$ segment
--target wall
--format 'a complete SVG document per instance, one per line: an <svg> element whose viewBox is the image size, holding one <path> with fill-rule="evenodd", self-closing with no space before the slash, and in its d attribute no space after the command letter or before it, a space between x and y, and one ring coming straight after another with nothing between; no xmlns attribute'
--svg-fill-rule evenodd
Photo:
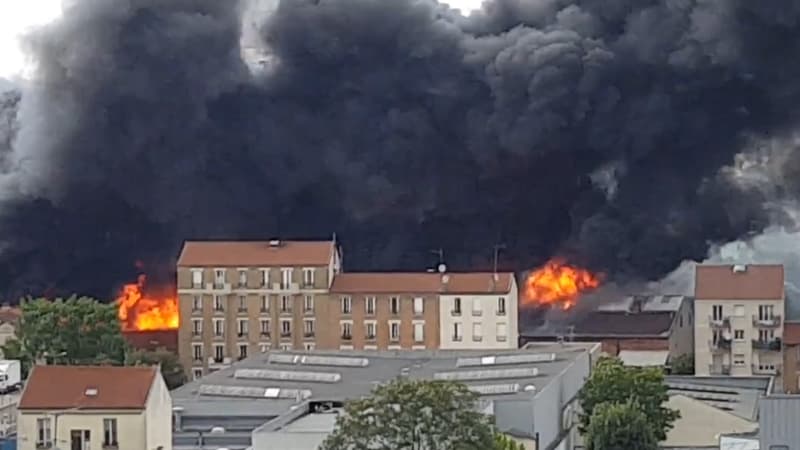
<svg viewBox="0 0 800 450"><path fill-rule="evenodd" d="M89 430L92 448L100 448L103 440L103 418L117 418L118 450L152 450L147 448L145 429L145 414L141 411L102 411L70 412L60 415L57 419L51 413L45 412L24 411L18 414L18 450L35 450L37 436L36 419L40 417L51 417L51 423L56 430L50 432L57 433L57 444L63 449L70 449L70 430Z"/></svg>
<svg viewBox="0 0 800 450"><path fill-rule="evenodd" d="M601 341L601 348L603 352L616 356L621 350L669 350L669 340L666 338L608 338Z"/></svg>
<svg viewBox="0 0 800 450"><path fill-rule="evenodd" d="M690 354L694 352L694 310L692 298L685 298L676 314L671 330L669 338L670 361L682 355Z"/></svg>
<svg viewBox="0 0 800 450"><path fill-rule="evenodd" d="M783 352L783 372L782 370L783 387L784 393L792 394L796 394L800 393L800 389L798 373L798 369L800 369L800 345L784 345Z"/></svg>
<svg viewBox="0 0 800 450"><path fill-rule="evenodd" d="M148 397L145 413L146 440L147 444L146 450L155 450L161 447L161 450L172 450L172 400L166 385L160 373L155 378L154 382Z"/></svg>
<svg viewBox="0 0 800 450"><path fill-rule="evenodd" d="M778 445L786 446L780 450L800 450L800 427L796 426L800 418L800 397L788 395L775 395L761 398L759 402L759 434L760 448L766 450L773 450L773 445L776 450Z"/></svg>
<svg viewBox="0 0 800 450"><path fill-rule="evenodd" d="M509 293L503 294L481 295L440 295L440 325L439 329L441 349L509 349L518 347L518 293L514 282L513 288ZM506 335L505 340L497 340L497 326L500 322L506 325ZM462 323L462 340L457 342L453 339L455 323ZM474 323L480 323L482 335L480 341L473 340L473 327ZM506 311L505 315L497 315L498 301L501 297L505 299ZM461 299L461 315L453 315L454 306L456 297ZM475 303L480 304L480 315L475 315L472 308Z"/></svg>

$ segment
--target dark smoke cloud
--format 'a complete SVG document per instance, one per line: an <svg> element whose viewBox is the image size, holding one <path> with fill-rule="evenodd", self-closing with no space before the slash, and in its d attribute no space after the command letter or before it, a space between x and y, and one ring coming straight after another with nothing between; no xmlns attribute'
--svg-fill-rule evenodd
<svg viewBox="0 0 800 450"><path fill-rule="evenodd" d="M484 12L465 19L432 0L282 0L264 21L258 39L267 50L265 71L254 75L240 58L240 8L229 0L85 0L72 2L62 19L29 37L29 52L39 64L37 82L27 86L15 115L20 126L3 180L5 199L0 214L0 231L5 247L0 257L1 291L9 295L54 289L106 295L122 281L132 278L136 259L167 273L184 238L327 237L336 230L344 241L346 266L351 269L422 269L432 261L431 249L443 248L451 268L488 267L494 243L505 242L504 266L525 269L559 253L619 278L659 278L686 258L705 258L709 242L722 242L758 231L771 222L764 193L718 171L744 148L744 134L784 133L796 124L800 3L784 2L673 0L495 0Z"/></svg>

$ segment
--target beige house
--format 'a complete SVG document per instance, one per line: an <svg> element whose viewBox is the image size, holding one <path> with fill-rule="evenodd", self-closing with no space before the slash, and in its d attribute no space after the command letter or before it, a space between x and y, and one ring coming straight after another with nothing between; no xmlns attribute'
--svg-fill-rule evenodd
<svg viewBox="0 0 800 450"><path fill-rule="evenodd" d="M31 372L18 406L17 434L19 450L29 450L52 448L126 450L172 450L172 400L161 375L156 367L69 366L36 366Z"/></svg>
<svg viewBox="0 0 800 450"><path fill-rule="evenodd" d="M695 280L695 370L697 375L725 375L742 376L779 374L782 366L781 344L783 333L784 301L784 270L782 265L697 265Z"/></svg>

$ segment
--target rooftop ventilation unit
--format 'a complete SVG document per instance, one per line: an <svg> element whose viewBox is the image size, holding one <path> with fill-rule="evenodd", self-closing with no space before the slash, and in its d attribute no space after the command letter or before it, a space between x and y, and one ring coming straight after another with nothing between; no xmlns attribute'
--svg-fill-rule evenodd
<svg viewBox="0 0 800 450"><path fill-rule="evenodd" d="M335 383L341 380L341 374L329 372L307 372L283 370L257 369L239 369L234 372L234 378L245 379L260 379L280 381L300 381L324 383Z"/></svg>
<svg viewBox="0 0 800 450"><path fill-rule="evenodd" d="M734 265L733 268L733 272L736 273L741 273L746 272L747 268L747 266L745 265Z"/></svg>
<svg viewBox="0 0 800 450"><path fill-rule="evenodd" d="M268 357L268 363L275 364L298 364L302 357L303 356L299 355L280 353L270 353Z"/></svg>
<svg viewBox="0 0 800 450"><path fill-rule="evenodd" d="M516 393L520 391L520 384L489 384L487 385L473 385L469 386L470 390L475 393L482 396L491 395L503 395L512 394Z"/></svg>
<svg viewBox="0 0 800 450"><path fill-rule="evenodd" d="M267 388L244 386L210 385L201 385L199 388L199 394L207 396L238 397L245 398L298 399L304 400L312 396L312 391L308 390L298 389Z"/></svg>
<svg viewBox="0 0 800 450"><path fill-rule="evenodd" d="M492 380L490 379L505 379L528 378L538 376L539 372L537 368L512 368L508 369L477 370L471 371L445 372L439 372L434 374L434 379L438 380L455 381Z"/></svg>
<svg viewBox="0 0 800 450"><path fill-rule="evenodd" d="M281 241L277 239L274 239L269 241L269 246L272 247L280 247L281 245Z"/></svg>
<svg viewBox="0 0 800 450"><path fill-rule="evenodd" d="M280 353L271 353L268 358L268 363L275 364L300 364L312 366L327 366L350 367L364 367L368 366L369 362L368 358L309 355L307 356L303 355Z"/></svg>
<svg viewBox="0 0 800 450"><path fill-rule="evenodd" d="M95 388L87 388L85 391L85 395L89 397L96 397L98 394L98 390Z"/></svg>
<svg viewBox="0 0 800 450"><path fill-rule="evenodd" d="M489 355L489 356L457 358L456 367L474 367L498 365L510 365L552 362L556 360L556 353L529 353L527 354Z"/></svg>

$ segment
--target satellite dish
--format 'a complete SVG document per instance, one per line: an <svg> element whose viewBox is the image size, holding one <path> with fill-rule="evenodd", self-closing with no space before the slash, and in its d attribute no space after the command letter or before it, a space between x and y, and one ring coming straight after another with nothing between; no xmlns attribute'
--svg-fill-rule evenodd
<svg viewBox="0 0 800 450"><path fill-rule="evenodd" d="M439 273L445 273L446 271L446 265L444 264L440 264L439 263L438 268Z"/></svg>

